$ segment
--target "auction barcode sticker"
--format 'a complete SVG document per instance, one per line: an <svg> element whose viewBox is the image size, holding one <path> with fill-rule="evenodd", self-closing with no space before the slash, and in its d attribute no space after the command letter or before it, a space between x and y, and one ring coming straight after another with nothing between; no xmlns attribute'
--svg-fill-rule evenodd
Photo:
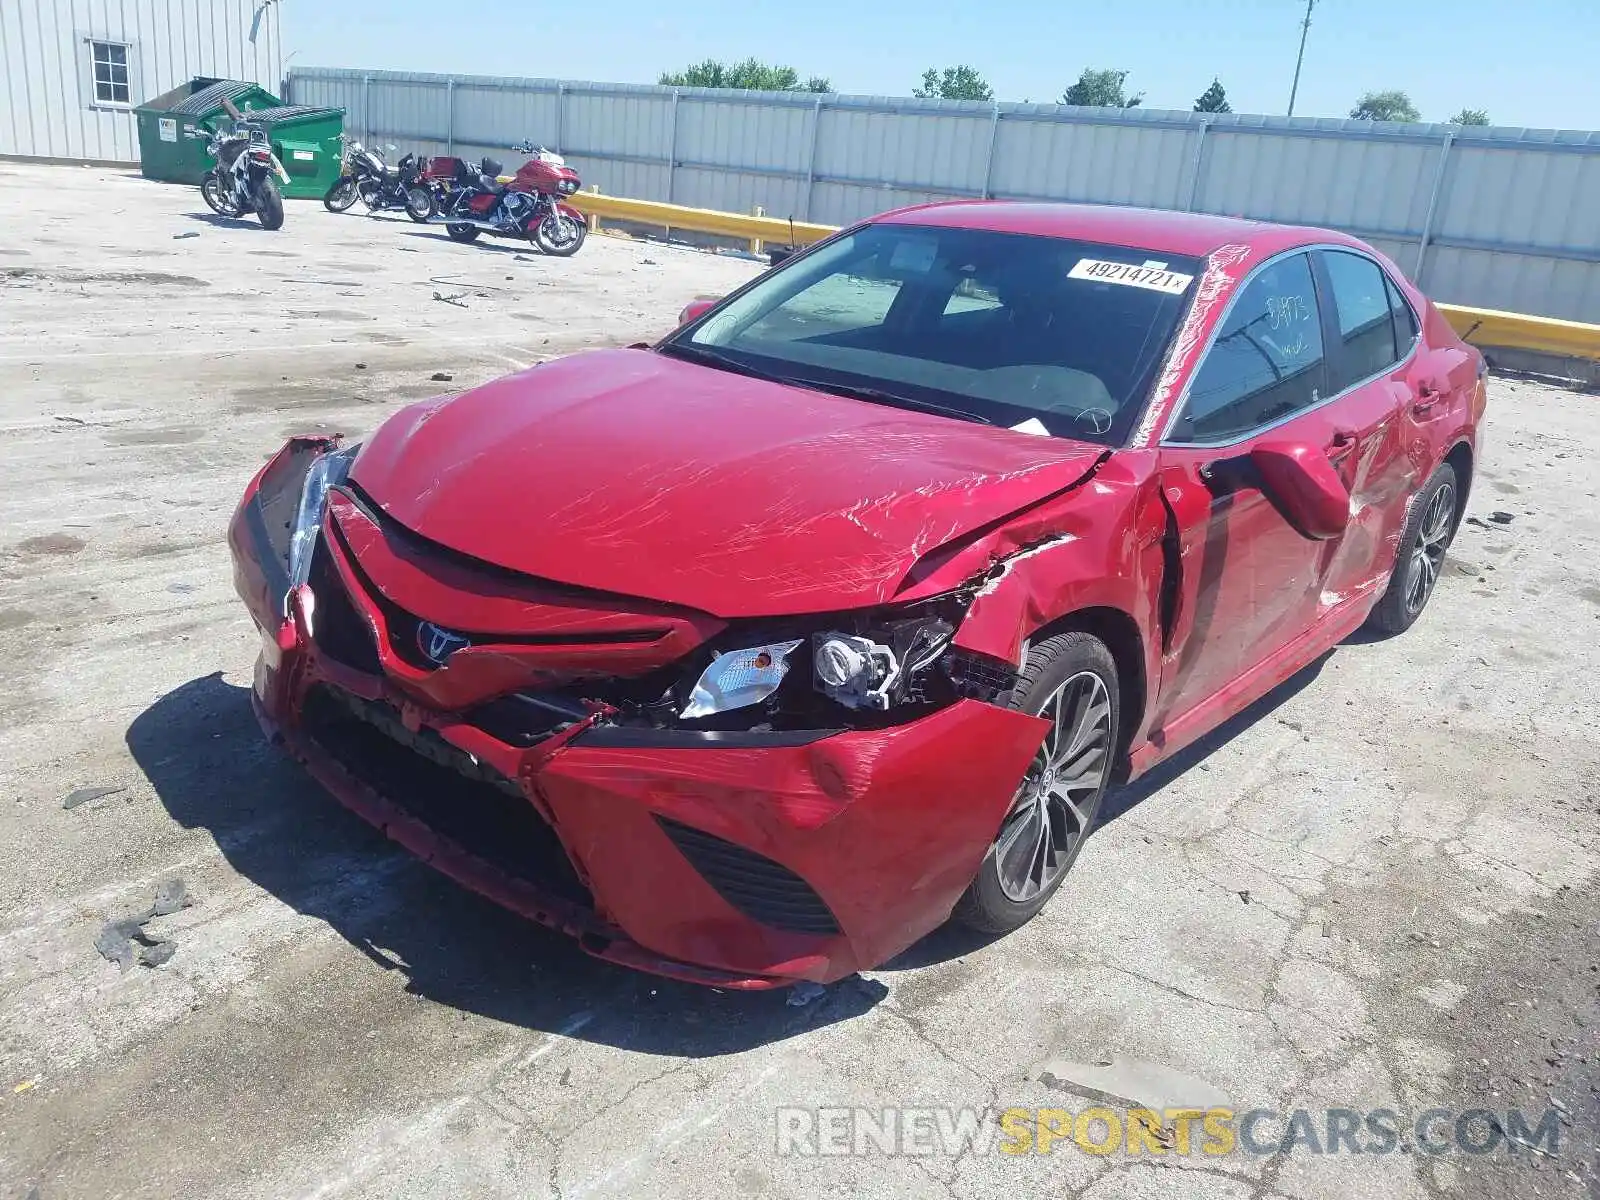
<svg viewBox="0 0 1600 1200"><path fill-rule="evenodd" d="M1181 295L1193 280L1193 276L1158 268L1086 258L1079 261L1069 272L1069 278L1132 286L1174 295Z"/></svg>

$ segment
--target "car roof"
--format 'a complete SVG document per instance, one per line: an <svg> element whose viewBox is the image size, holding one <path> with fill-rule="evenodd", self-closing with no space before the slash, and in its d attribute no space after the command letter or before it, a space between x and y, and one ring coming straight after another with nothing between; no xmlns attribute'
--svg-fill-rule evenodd
<svg viewBox="0 0 1600 1200"><path fill-rule="evenodd" d="M1262 255L1310 243L1330 243L1365 248L1361 242L1334 231L1224 216L1120 206L1065 203L969 200L937 203L896 210L873 218L873 222L984 230L1065 238L1200 257L1228 244L1246 244Z"/></svg>

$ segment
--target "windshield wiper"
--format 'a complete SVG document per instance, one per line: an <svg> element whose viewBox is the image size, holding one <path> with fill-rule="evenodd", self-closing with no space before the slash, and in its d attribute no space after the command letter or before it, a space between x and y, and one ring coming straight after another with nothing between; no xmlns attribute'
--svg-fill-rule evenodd
<svg viewBox="0 0 1600 1200"><path fill-rule="evenodd" d="M659 347L660 351L674 357L755 378L778 382L789 382L780 377L751 366L731 356L706 347L676 342L669 342Z"/></svg>
<svg viewBox="0 0 1600 1200"><path fill-rule="evenodd" d="M970 422L994 425L994 421L977 413L872 387L833 383L788 376L759 369L732 356L704 346L674 342L660 346L660 351L686 360L775 383L821 391L870 402L950 417Z"/></svg>
<svg viewBox="0 0 1600 1200"><path fill-rule="evenodd" d="M875 388L796 378L774 377L780 382L880 404L950 417L970 422L991 425L996 423L989 418L970 411Z"/></svg>

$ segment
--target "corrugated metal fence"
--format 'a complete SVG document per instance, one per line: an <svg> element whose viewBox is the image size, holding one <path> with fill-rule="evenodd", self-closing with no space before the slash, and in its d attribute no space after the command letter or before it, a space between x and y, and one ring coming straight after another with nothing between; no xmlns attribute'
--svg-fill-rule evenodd
<svg viewBox="0 0 1600 1200"><path fill-rule="evenodd" d="M732 211L761 206L771 215L840 225L894 206L952 197L994 197L1100 202L1230 214L1340 228L1373 242L1440 301L1600 322L1600 133L1365 122L828 95L755 93L538 80L295 68L289 77L292 102L345 107L352 131L431 152L509 158L504 147L528 137L566 155L586 180L609 193Z"/></svg>

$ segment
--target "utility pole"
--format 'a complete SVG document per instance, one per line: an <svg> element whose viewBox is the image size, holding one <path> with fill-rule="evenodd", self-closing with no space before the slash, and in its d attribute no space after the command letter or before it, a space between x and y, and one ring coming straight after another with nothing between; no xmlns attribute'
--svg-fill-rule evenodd
<svg viewBox="0 0 1600 1200"><path fill-rule="evenodd" d="M1302 26L1302 34L1289 101L1287 115L1293 116L1299 80L1312 13L1316 0L1307 0L1306 13Z"/></svg>

